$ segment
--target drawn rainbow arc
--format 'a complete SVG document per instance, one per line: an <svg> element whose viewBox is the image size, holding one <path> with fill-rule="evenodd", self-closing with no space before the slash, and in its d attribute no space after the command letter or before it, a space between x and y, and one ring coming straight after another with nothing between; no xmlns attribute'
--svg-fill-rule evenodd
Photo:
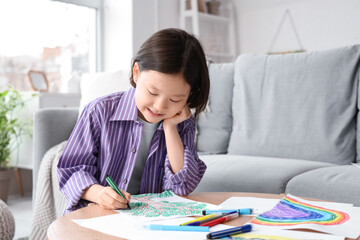
<svg viewBox="0 0 360 240"><path fill-rule="evenodd" d="M347 213L317 206L305 203L288 196L286 196L275 206L270 210L263 213L259 215L255 218L250 221L250 223L262 225L273 226L288 226L300 224L309 224L332 225L338 225L347 221L351 218Z"/></svg>

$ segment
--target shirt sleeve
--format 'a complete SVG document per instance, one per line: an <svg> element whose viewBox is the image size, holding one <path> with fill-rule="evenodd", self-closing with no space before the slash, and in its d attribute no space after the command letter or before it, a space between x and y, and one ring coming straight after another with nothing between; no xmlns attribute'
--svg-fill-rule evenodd
<svg viewBox="0 0 360 240"><path fill-rule="evenodd" d="M184 167L180 171L175 174L172 171L168 155L166 155L165 164L165 172L163 180L163 190L172 190L175 194L182 195L187 195L191 193L197 186L202 178L207 168L204 162L200 160L196 151L195 142L194 140L195 136L195 124L190 125L180 136L184 146Z"/></svg>
<svg viewBox="0 0 360 240"><path fill-rule="evenodd" d="M100 137L100 128L98 118L90 110L88 105L82 113L75 126L74 129L60 158L57 167L58 178L60 190L64 193L67 200L67 207L66 212L72 211L78 208L79 201L85 190L92 185L98 183L97 179L95 178L95 174L98 170L96 165L97 161L99 137Z"/></svg>

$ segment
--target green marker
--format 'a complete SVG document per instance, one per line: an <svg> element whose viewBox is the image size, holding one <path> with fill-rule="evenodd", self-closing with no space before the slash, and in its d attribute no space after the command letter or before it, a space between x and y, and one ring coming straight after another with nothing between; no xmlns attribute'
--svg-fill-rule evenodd
<svg viewBox="0 0 360 240"><path fill-rule="evenodd" d="M121 196L125 199L126 199L122 192L120 190L115 183L111 178L112 177L108 176L107 175L106 180L113 189ZM128 209L132 210L131 209L131 208L128 202L127 205Z"/></svg>

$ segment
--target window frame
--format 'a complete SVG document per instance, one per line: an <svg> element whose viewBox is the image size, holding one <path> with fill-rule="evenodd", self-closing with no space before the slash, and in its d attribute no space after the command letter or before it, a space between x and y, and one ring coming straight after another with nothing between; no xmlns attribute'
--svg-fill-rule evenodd
<svg viewBox="0 0 360 240"><path fill-rule="evenodd" d="M95 25L96 30L95 31L96 37L95 41L96 41L95 47L96 61L95 71L98 72L104 71L104 52L102 51L103 47L104 38L103 29L104 29L103 24L104 20L103 11L103 1L99 0L85 0L87 1L81 0L51 0L66 3L72 4L80 6L92 8L96 10L96 27Z"/></svg>

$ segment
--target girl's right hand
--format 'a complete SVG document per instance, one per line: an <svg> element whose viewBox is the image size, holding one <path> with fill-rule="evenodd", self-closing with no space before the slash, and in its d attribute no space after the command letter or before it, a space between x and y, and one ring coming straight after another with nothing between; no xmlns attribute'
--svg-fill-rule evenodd
<svg viewBox="0 0 360 240"><path fill-rule="evenodd" d="M103 208L108 209L112 209L127 208L127 204L130 200L130 193L123 191L120 190L124 195L127 198L125 199L121 196L113 189L111 187L107 186L108 187L105 187L99 192L98 197L98 204Z"/></svg>
<svg viewBox="0 0 360 240"><path fill-rule="evenodd" d="M97 202L102 208L107 209L113 210L114 209L127 208L127 204L130 200L131 195L125 191L121 191L124 195L127 198L125 199L117 193L109 186L105 187L103 187L103 189L99 192L98 193L97 199L98 201Z"/></svg>
<svg viewBox="0 0 360 240"><path fill-rule="evenodd" d="M93 184L83 192L82 198L89 201L97 203L103 208L112 210L115 209L123 208L127 208L127 204L130 200L131 195L125 191L121 191L124 195L126 199L125 199L116 192L109 186L105 187L101 185L97 184Z"/></svg>

